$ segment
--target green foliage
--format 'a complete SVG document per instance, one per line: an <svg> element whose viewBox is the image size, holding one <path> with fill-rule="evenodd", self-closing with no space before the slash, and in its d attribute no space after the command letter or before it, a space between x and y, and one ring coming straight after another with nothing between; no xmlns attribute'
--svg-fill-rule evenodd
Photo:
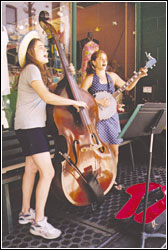
<svg viewBox="0 0 168 250"><path fill-rule="evenodd" d="M3 96L4 108L5 113L7 121L8 121L9 129L14 129L14 119L16 108L17 92L16 85L16 81L19 79L15 79L10 89L10 94Z"/></svg>

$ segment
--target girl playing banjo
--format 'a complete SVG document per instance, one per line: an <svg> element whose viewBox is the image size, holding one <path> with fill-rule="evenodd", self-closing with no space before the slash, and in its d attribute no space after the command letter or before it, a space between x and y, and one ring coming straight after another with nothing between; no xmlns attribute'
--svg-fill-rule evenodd
<svg viewBox="0 0 168 250"><path fill-rule="evenodd" d="M119 77L116 73L112 72L107 72L106 70L108 63L107 55L103 50L99 50L92 55L91 59L88 63L87 71L87 75L82 83L81 88L87 91L95 97L96 93L102 91L113 94L116 86L121 88L126 82ZM117 166L118 160L118 149L119 145L122 141L122 139L117 139L121 131L118 112L116 111L110 118L101 120L97 123L97 127L99 135L102 140L103 141L108 143L114 155ZM142 77L147 76L147 69L141 68L141 73L136 80L132 82L126 90L130 91L135 87L138 81ZM107 107L110 105L110 101L106 94L105 98L96 99L98 106ZM120 110L123 111L122 105L119 106ZM121 185L115 188L121 190Z"/></svg>

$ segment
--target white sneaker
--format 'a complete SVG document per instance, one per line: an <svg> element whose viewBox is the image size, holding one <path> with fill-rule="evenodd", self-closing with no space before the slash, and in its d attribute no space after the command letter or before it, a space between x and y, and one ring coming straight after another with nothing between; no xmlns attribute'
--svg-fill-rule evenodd
<svg viewBox="0 0 168 250"><path fill-rule="evenodd" d="M28 213L26 214L25 214L22 212L19 213L19 219L18 220L19 224L25 224L32 223L35 218L35 211L31 208L30 208Z"/></svg>
<svg viewBox="0 0 168 250"><path fill-rule="evenodd" d="M30 233L37 236L40 236L46 239L53 239L57 238L61 235L61 231L60 230L55 228L50 224L47 221L47 217L43 217L45 218L43 220L38 222L39 223L35 223L35 221L33 221L33 223L31 225L30 229Z"/></svg>

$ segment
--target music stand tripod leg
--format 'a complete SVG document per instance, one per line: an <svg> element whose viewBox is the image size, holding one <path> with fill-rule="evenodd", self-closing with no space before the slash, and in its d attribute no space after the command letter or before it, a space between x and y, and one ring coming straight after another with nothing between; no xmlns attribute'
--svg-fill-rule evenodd
<svg viewBox="0 0 168 250"><path fill-rule="evenodd" d="M159 233L153 234L155 233L151 234L145 232L145 226L146 214L148 199L148 194L150 178L151 171L152 159L153 140L155 130L163 114L163 110L162 109L159 113L158 118L154 124L152 125L150 129L151 129L150 147L149 154L150 152L149 159L149 163L147 177L146 183L145 198L144 211L143 215L142 230L142 243L141 248L144 248L145 246L145 240L150 237L155 238L156 237L166 238L166 235L164 234L157 234Z"/></svg>

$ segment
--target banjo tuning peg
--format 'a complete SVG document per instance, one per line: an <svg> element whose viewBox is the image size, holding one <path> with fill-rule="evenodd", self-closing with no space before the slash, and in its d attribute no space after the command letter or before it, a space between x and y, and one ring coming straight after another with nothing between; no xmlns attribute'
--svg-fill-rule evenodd
<svg viewBox="0 0 168 250"><path fill-rule="evenodd" d="M145 52L146 56L149 60L153 58L152 57L150 53Z"/></svg>

